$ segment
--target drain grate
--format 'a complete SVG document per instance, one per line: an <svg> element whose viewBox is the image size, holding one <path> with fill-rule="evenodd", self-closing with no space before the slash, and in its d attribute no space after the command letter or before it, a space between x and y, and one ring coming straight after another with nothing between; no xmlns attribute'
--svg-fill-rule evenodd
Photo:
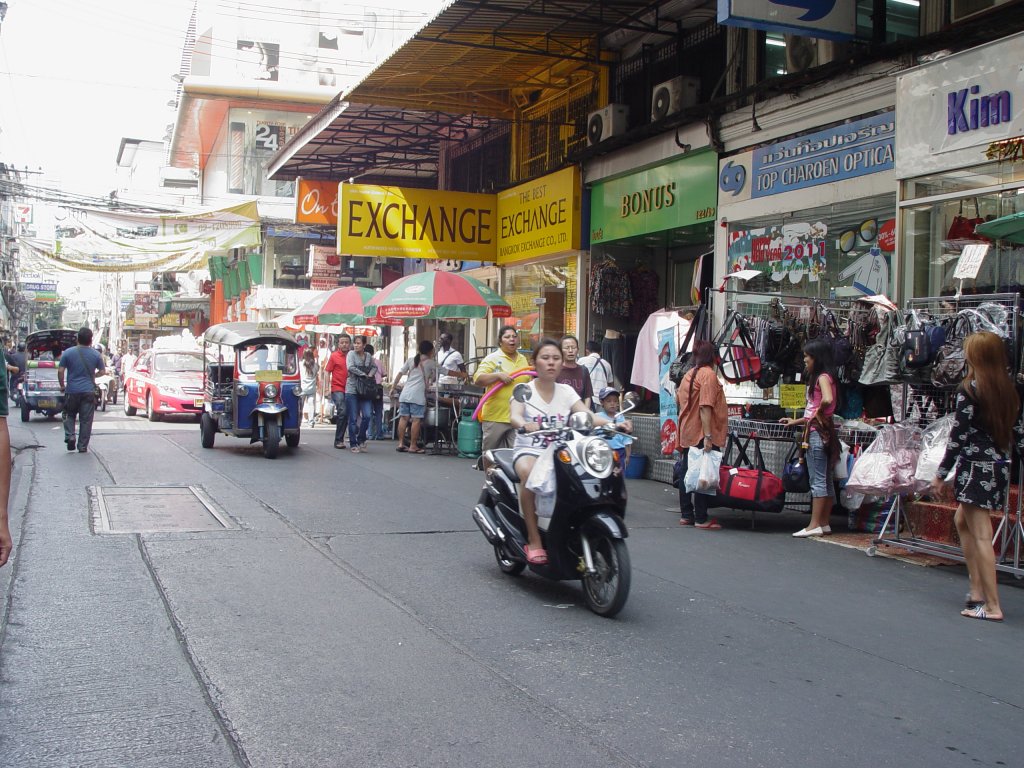
<svg viewBox="0 0 1024 768"><path fill-rule="evenodd" d="M236 528L226 514L221 511L203 490L195 486L160 486L156 487L130 486L98 487L91 488L94 502L94 529L99 533L113 533L198 532L227 530Z"/></svg>

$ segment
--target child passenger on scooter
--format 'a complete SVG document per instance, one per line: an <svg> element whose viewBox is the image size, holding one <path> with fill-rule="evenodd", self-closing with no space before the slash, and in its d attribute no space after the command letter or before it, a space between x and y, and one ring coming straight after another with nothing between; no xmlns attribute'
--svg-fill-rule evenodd
<svg viewBox="0 0 1024 768"><path fill-rule="evenodd" d="M572 412L588 412L589 408L570 385L556 383L563 364L562 350L558 342L548 337L538 342L530 359L537 376L528 386L531 391L524 404L512 398L510 405L510 423L517 431L514 445L513 463L520 482L520 506L527 529L528 541L525 551L529 563L539 565L547 564L547 554L543 547L539 530L535 494L526 488L526 482L537 460L549 441L548 436L535 436L531 434L540 430L564 426ZM611 424L612 420L600 415L594 415L594 424L598 426ZM615 426L622 431L631 432L632 424L627 420Z"/></svg>

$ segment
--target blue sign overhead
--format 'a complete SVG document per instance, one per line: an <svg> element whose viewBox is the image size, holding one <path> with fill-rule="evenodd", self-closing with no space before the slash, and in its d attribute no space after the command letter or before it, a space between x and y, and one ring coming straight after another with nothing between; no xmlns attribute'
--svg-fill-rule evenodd
<svg viewBox="0 0 1024 768"><path fill-rule="evenodd" d="M829 39L848 39L854 37L856 30L856 3L847 0L718 0L718 20L720 24Z"/></svg>
<svg viewBox="0 0 1024 768"><path fill-rule="evenodd" d="M895 112L887 112L789 140L753 150L751 175L752 179L751 197L758 198L893 169L895 159Z"/></svg>

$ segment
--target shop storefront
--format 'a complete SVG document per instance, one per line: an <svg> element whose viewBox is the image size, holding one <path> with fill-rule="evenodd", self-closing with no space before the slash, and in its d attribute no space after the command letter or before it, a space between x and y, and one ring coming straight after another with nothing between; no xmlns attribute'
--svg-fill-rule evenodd
<svg viewBox="0 0 1024 768"><path fill-rule="evenodd" d="M745 282L744 290L764 294L780 294L827 300L875 294L894 295L895 281L893 259L896 242L896 182L893 174L896 132L895 111L887 110L736 154L721 161L718 178L720 224L716 255L716 276L751 269L761 274Z"/></svg>
<svg viewBox="0 0 1024 768"><path fill-rule="evenodd" d="M1024 134L1024 70L1019 66L1024 43L1024 35L1019 34L909 70L898 77L896 110L900 127L897 137L896 177L900 180L901 260L907 267L901 283L905 297L951 295L961 289L965 294L1019 292L1024 284L1024 248L1003 242L990 242L973 231L980 222L1024 211L1024 163L1001 159L993 149L997 143L1019 141ZM966 246L989 244L975 277L961 281L953 276Z"/></svg>
<svg viewBox="0 0 1024 768"><path fill-rule="evenodd" d="M501 294L513 307L512 323L520 330L520 344L526 348L543 336L558 338L565 334L577 335L579 328L579 302L581 219L581 181L577 168L568 168L497 194L497 263L501 269Z"/></svg>

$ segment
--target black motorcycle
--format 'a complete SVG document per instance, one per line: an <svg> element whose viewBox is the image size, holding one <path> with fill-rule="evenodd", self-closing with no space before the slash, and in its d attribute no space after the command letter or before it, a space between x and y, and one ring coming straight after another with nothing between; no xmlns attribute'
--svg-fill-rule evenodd
<svg viewBox="0 0 1024 768"><path fill-rule="evenodd" d="M610 617L618 613L625 605L631 584L631 567L626 541L628 531L623 521L627 499L623 471L604 436L615 433L611 427L594 427L590 412L572 413L566 425L530 433L539 437L547 436L553 443L556 484L555 503L551 517L539 517L542 538L549 562L543 565L528 564L524 548L527 542L526 526L519 508L519 480L513 466L513 449L499 449L485 454L489 466L480 499L473 511L473 519L493 548L500 570L509 575L519 575L528 565L537 575L554 580L581 580L587 608L600 615ZM528 386L519 384L514 391L514 398L527 404ZM629 393L624 414L636 407L636 397Z"/></svg>

